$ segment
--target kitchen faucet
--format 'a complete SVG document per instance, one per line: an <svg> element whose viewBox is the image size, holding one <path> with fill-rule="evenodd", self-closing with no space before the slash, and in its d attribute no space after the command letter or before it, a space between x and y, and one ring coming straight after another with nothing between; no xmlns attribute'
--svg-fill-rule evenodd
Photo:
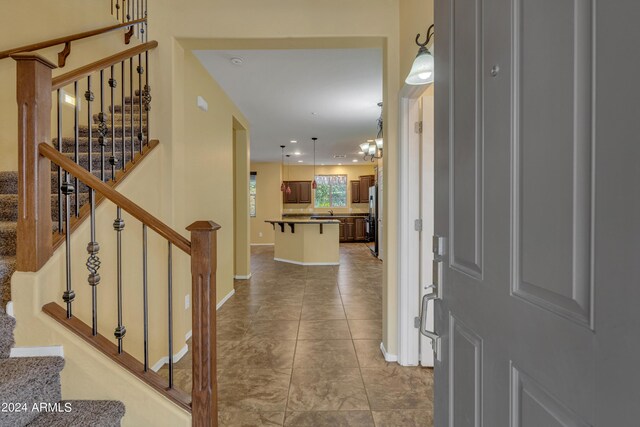
<svg viewBox="0 0 640 427"><path fill-rule="evenodd" d="M328 211L331 216L334 216L334 211L332 210L330 210Z"/></svg>

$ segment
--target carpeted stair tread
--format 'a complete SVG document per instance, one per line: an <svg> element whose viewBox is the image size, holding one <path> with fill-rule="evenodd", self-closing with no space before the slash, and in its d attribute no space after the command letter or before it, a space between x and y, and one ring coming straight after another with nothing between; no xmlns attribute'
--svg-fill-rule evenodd
<svg viewBox="0 0 640 427"><path fill-rule="evenodd" d="M0 194L0 222L5 222L9 221L13 222L17 221L18 211L18 194ZM57 219L58 211L58 196L57 193L51 195L51 207L52 219ZM88 202L88 193L80 193L80 207L81 207ZM70 196L71 211L74 215L75 198L75 194ZM63 200L63 206L64 204L64 198Z"/></svg>
<svg viewBox="0 0 640 427"><path fill-rule="evenodd" d="M75 152L75 141L74 137L62 137L62 152L71 153ZM78 149L80 153L88 153L88 136L78 137ZM91 147L92 149L92 153L101 153L101 146L97 136L93 134ZM111 132L104 139L105 156L110 155L112 149L111 136ZM116 138L116 151L121 151L122 147L122 138ZM53 146L58 149L59 149L57 138L53 138ZM129 144L129 134L127 134L126 143Z"/></svg>
<svg viewBox="0 0 640 427"><path fill-rule="evenodd" d="M118 126L122 124L123 115L120 113L106 114L105 123L109 123L115 118L115 126ZM94 124L98 124L100 122L99 118L101 113L97 113L93 115L93 120ZM140 119L141 115L137 111L133 113L134 122L141 120ZM131 120L131 115L128 111L125 117L125 124L129 125ZM147 116L144 113L144 108L143 110L142 119L145 124Z"/></svg>
<svg viewBox="0 0 640 427"><path fill-rule="evenodd" d="M10 300L10 284L11 276L14 272L16 268L16 256L0 256L0 280L1 304L2 307L5 307Z"/></svg>
<svg viewBox="0 0 640 427"><path fill-rule="evenodd" d="M10 221L0 221L0 256L14 256L16 253L17 223L16 222ZM0 273L0 281L2 281L2 277Z"/></svg>
<svg viewBox="0 0 640 427"><path fill-rule="evenodd" d="M27 427L113 427L120 426L120 422L125 413L125 408L123 403L118 401L92 400L69 400L59 402L60 412L49 412L43 413L31 423ZM64 412L65 408L69 408L70 412Z"/></svg>
<svg viewBox="0 0 640 427"><path fill-rule="evenodd" d="M118 104L114 106L110 106L108 110L109 113L122 113L123 107L122 109L122 105ZM132 105L128 103L124 105L124 110L128 115L132 109ZM133 109L134 113L138 113L140 110L140 106L138 102L133 105ZM142 109L143 113L145 111L144 107L144 103Z"/></svg>
<svg viewBox="0 0 640 427"><path fill-rule="evenodd" d="M16 269L16 256L0 256L0 278L1 306L5 307L7 303L11 300L11 293L10 284L12 275Z"/></svg>
<svg viewBox="0 0 640 427"><path fill-rule="evenodd" d="M34 403L49 402L53 403L61 401L60 373L64 366L64 359L60 357L29 357L25 358L12 358L0 359L0 395L3 402L13 402L27 405L27 412L0 412L0 426L23 426L34 420L41 413L31 410Z"/></svg>
<svg viewBox="0 0 640 427"><path fill-rule="evenodd" d="M100 152L94 152L91 154L92 160L92 172L96 171L100 171L102 164L102 156ZM85 169L87 170L89 154L85 152L86 153L78 153L78 164ZM106 171L110 171L111 167L109 160L111 153L109 150L109 153L105 153L104 159ZM118 161L118 165L121 165L123 156L122 151L117 148L115 156ZM64 155L69 159L75 162L75 153L71 153L65 152ZM58 166L52 162L51 165L51 170L56 172ZM130 158L130 150L127 150L127 162ZM137 141L135 145L139 146Z"/></svg>
<svg viewBox="0 0 640 427"><path fill-rule="evenodd" d="M78 125L78 133L80 137L88 137L88 129L89 129L87 125ZM123 134L123 130L121 126L115 126L115 133L116 137L121 138ZM92 128L92 135L97 138L98 125L93 123ZM137 136L139 129L139 123L134 123L134 137ZM130 126L127 126L125 131L127 136L131 136L131 130ZM143 130L146 131L146 125L143 121Z"/></svg>
<svg viewBox="0 0 640 427"><path fill-rule="evenodd" d="M14 338L15 318L7 314L1 306L0 308L0 358L5 358L9 357L11 349L15 343Z"/></svg>

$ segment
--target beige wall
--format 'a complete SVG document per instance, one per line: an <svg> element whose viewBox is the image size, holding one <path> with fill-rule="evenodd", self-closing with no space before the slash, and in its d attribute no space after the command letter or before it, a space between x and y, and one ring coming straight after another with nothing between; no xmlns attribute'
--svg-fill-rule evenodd
<svg viewBox="0 0 640 427"><path fill-rule="evenodd" d="M234 118L233 123L234 170L234 247L234 274L237 279L244 279L250 277L250 217L249 184L250 144L248 132L239 121Z"/></svg>
<svg viewBox="0 0 640 427"><path fill-rule="evenodd" d="M251 244L274 244L274 231L272 225L264 222L266 220L281 218L282 208L282 193L280 192L281 176L281 163L251 162L250 170L256 172L256 216L251 218L250 224Z"/></svg>

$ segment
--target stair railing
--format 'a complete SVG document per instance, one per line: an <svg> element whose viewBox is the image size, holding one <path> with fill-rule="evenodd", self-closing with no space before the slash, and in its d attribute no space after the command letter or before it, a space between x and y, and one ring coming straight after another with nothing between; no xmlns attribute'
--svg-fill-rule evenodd
<svg viewBox="0 0 640 427"><path fill-rule="evenodd" d="M51 257L55 246L53 236L59 236L66 246L66 286L62 298L65 308L53 302L43 307L44 311L164 395L192 413L193 426L217 426L215 321L216 317L216 232L221 227L210 221L197 221L186 228L191 234L190 241L114 189L114 181L131 171L131 167L154 146L144 131L148 124L149 102L148 51L156 47L158 42L152 41L52 79L53 64L38 55L25 53L12 56L17 62L17 93L19 122L18 219L17 266L19 271L39 271ZM123 350L126 333L122 312L123 279L122 274L122 234L124 230L123 210L142 223L143 283L143 362L139 361ZM169 360L167 381L151 370L149 364L148 330L147 233L149 228L167 241L167 337ZM191 257L192 289L192 370L193 380L191 397L174 387L173 347L172 252L174 246ZM116 205L115 229L117 252L117 322L114 334L117 345L98 332L97 289L100 282L99 244L96 234L96 206L102 200L109 200ZM81 216L79 188L88 189L88 208L85 212L90 221L90 240L87 246L88 284L91 290L91 327L73 315L75 292L72 281L71 232ZM63 88L73 86L73 138L65 141L61 129L64 97ZM86 165L81 165L79 151L81 85L87 89L84 93L87 118L86 134L88 151ZM120 135L115 132L113 116L109 127L105 119L104 104L109 99L113 113L117 104L115 92L119 82L121 92L119 110L123 113ZM51 176L53 164L57 173L58 207L56 234L52 234ZM58 129L57 133L58 149L48 143L51 138L52 91L56 91ZM99 86L100 110L95 127L91 124L96 80ZM93 145L96 141L100 150L96 163L101 167L99 172L94 171ZM60 151L65 143L73 144L72 158ZM108 76L108 95L102 93ZM105 161L111 165L109 173L105 173ZM135 122L133 112L136 107L139 113ZM135 63L138 78L134 80L133 73ZM130 118L125 117L129 108Z"/></svg>

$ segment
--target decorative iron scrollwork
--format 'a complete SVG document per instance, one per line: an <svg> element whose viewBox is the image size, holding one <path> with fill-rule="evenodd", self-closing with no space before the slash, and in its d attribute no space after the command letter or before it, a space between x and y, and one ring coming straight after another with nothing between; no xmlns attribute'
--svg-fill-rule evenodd
<svg viewBox="0 0 640 427"><path fill-rule="evenodd" d="M118 232L122 231L125 227L125 223L123 219L121 218L116 218L118 219L114 220L113 226L114 230Z"/></svg>
<svg viewBox="0 0 640 427"><path fill-rule="evenodd" d="M88 281L89 285L94 286L99 285L101 278L98 272L101 265L101 261L97 255L100 249L98 242L89 242L87 246L87 251L89 255L86 265L89 272Z"/></svg>
<svg viewBox="0 0 640 427"><path fill-rule="evenodd" d="M107 135L108 131L108 127L106 123L106 114L102 112L101 111L98 115L98 140L100 145L102 146L106 146L105 137Z"/></svg>
<svg viewBox="0 0 640 427"><path fill-rule="evenodd" d="M94 95L92 91L88 90L85 93L85 98L88 102L92 102L94 99Z"/></svg>
<svg viewBox="0 0 640 427"><path fill-rule="evenodd" d="M117 86L117 80L113 79L115 78L110 78L108 81L109 86L112 88L116 88Z"/></svg>
<svg viewBox="0 0 640 427"><path fill-rule="evenodd" d="M143 90L142 93L142 100L144 105L145 111L149 111L150 109L150 105L152 98L150 91L151 89L149 85L145 85Z"/></svg>

